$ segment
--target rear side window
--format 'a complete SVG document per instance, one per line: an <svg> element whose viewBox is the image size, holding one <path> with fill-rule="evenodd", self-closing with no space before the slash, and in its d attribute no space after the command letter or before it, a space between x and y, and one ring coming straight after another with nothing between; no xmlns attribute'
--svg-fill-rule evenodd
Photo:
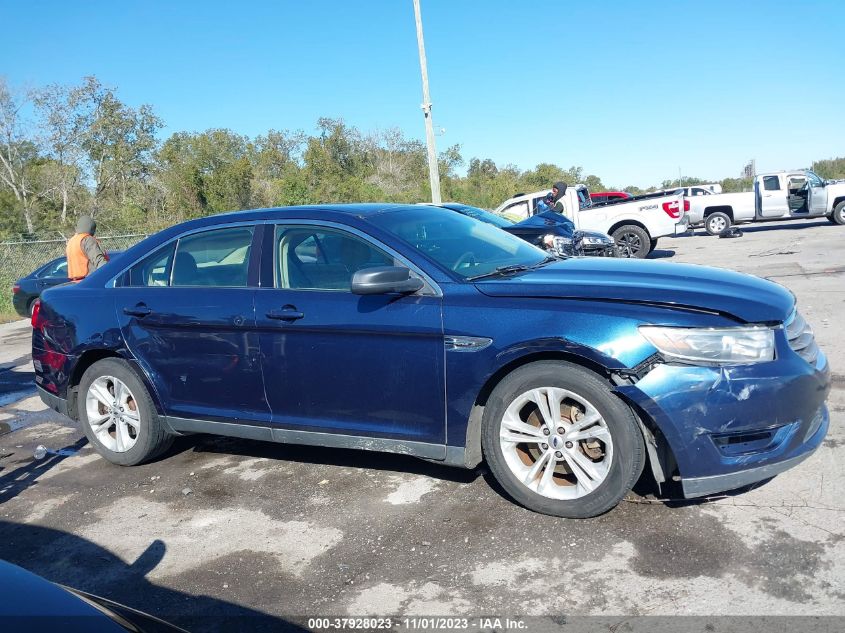
<svg viewBox="0 0 845 633"><path fill-rule="evenodd" d="M122 285L135 286L167 286L169 281L173 253L175 249L175 243L171 243L156 251L141 261L135 264L128 272Z"/></svg>
<svg viewBox="0 0 845 633"><path fill-rule="evenodd" d="M779 178L776 176L766 176L763 180L765 190L774 191L781 189L780 184Z"/></svg>
<svg viewBox="0 0 845 633"><path fill-rule="evenodd" d="M503 216L518 218L518 220L527 219L529 216L529 206L527 201L523 200L523 201L513 203L507 206L502 212Z"/></svg>
<svg viewBox="0 0 845 633"><path fill-rule="evenodd" d="M362 239L347 233L321 227L285 227L279 226L276 235L276 287L289 289L350 291L352 276L359 270L379 266L392 266L395 262L394 258Z"/></svg>
<svg viewBox="0 0 845 633"><path fill-rule="evenodd" d="M241 287L247 286L249 262L253 231L253 227L234 227L222 229L212 230L179 238L172 267L170 286L196 286Z"/></svg>
<svg viewBox="0 0 845 633"><path fill-rule="evenodd" d="M608 200L608 196L604 195L592 195L591 197L594 204L600 204L605 202Z"/></svg>

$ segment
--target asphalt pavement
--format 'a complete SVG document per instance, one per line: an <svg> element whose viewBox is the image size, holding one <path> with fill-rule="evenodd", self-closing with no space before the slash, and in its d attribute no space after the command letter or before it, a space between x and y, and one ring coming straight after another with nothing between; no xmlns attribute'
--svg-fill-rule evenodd
<svg viewBox="0 0 845 633"><path fill-rule="evenodd" d="M252 616L250 629L306 615L679 615L845 616L845 337L840 333L845 297L845 229L820 220L748 226L740 239L720 239L704 235L661 239L653 259L708 264L765 276L792 289L832 366L831 429L821 449L797 468L749 490L695 502L655 496L650 486L639 486L617 509L592 520L567 520L534 514L510 502L483 467L468 473L402 456L201 436L180 438L172 450L156 462L133 468L115 467L97 456L74 423L45 408L33 392L27 321L0 326L0 557L61 583L89 591L178 622L193 630L218 630L220 616ZM43 461L32 458L38 444L51 450Z"/></svg>

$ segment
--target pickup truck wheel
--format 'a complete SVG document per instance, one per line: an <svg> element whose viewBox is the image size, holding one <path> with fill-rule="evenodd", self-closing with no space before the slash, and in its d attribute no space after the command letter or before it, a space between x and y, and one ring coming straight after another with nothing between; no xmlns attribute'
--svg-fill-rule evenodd
<svg viewBox="0 0 845 633"><path fill-rule="evenodd" d="M845 200L836 205L833 212L829 218L833 223L840 225L845 225Z"/></svg>
<svg viewBox="0 0 845 633"><path fill-rule="evenodd" d="M586 518L600 515L616 506L635 484L642 471L645 459L643 439L633 414L627 405L611 393L609 385L594 373L574 364L556 361L542 361L523 366L510 374L497 385L486 403L482 426L482 444L485 457L493 475L511 497L526 508L540 513L569 518Z"/></svg>
<svg viewBox="0 0 845 633"><path fill-rule="evenodd" d="M708 234L712 236L718 235L720 233L731 226L731 218L726 214L722 212L714 212L705 218L705 229Z"/></svg>
<svg viewBox="0 0 845 633"><path fill-rule="evenodd" d="M649 250L649 254L650 254L656 249L658 242L658 238L651 238L650 243Z"/></svg>
<svg viewBox="0 0 845 633"><path fill-rule="evenodd" d="M650 251L651 239L647 231L640 227L635 225L625 225L615 230L612 235L616 243L619 256L631 258L645 258Z"/></svg>
<svg viewBox="0 0 845 633"><path fill-rule="evenodd" d="M143 383L124 360L108 357L93 364L83 374L79 387L78 410L80 422L88 439L99 454L111 463L127 466L136 465L152 459L169 448L174 438L165 429L156 412L155 407Z"/></svg>

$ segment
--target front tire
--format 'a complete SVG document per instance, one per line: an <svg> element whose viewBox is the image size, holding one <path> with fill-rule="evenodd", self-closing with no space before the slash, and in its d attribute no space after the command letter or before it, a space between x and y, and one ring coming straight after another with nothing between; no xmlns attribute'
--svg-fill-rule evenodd
<svg viewBox="0 0 845 633"><path fill-rule="evenodd" d="M730 227L732 223L730 216L723 212L715 212L707 216L704 224L706 232L711 236L715 236Z"/></svg>
<svg viewBox="0 0 845 633"><path fill-rule="evenodd" d="M631 489L641 474L645 460L643 439L631 409L611 392L608 384L594 373L574 364L555 361L542 361L521 367L504 378L492 392L485 407L482 425L482 444L485 457L492 473L511 497L526 508L540 513L567 518L586 518L603 514L616 506Z"/></svg>
<svg viewBox="0 0 845 633"><path fill-rule="evenodd" d="M158 416L153 402L145 386L128 364L121 359L107 358L94 363L83 374L79 387L78 408L79 418L87 438L100 455L112 463L125 466L137 465L152 459L168 449L175 438L166 431Z"/></svg>
<svg viewBox="0 0 845 633"><path fill-rule="evenodd" d="M829 218L830 221L838 225L845 225L845 201L843 201L837 204Z"/></svg>
<svg viewBox="0 0 845 633"><path fill-rule="evenodd" d="M645 258L649 252L651 244L651 238L647 231L640 227L635 225L625 225L616 229L611 235L616 243L619 256L630 258Z"/></svg>

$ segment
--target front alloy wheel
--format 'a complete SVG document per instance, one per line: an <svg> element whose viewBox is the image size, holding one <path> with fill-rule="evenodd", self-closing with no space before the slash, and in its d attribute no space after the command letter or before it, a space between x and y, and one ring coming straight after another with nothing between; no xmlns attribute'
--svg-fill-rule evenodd
<svg viewBox="0 0 845 633"><path fill-rule="evenodd" d="M541 387L526 392L514 399L504 414L499 437L502 453L511 472L530 490L550 499L577 499L590 493L606 480L613 458L613 441L604 418L589 401L567 390L554 387Z"/></svg>
<svg viewBox="0 0 845 633"><path fill-rule="evenodd" d="M518 368L503 379L492 392L485 405L482 424L482 449L492 474L513 499L531 510L560 517L585 518L599 515L615 507L633 486L642 471L645 458L643 438L632 410L614 394L606 380L583 367L562 361L539 361Z"/></svg>

